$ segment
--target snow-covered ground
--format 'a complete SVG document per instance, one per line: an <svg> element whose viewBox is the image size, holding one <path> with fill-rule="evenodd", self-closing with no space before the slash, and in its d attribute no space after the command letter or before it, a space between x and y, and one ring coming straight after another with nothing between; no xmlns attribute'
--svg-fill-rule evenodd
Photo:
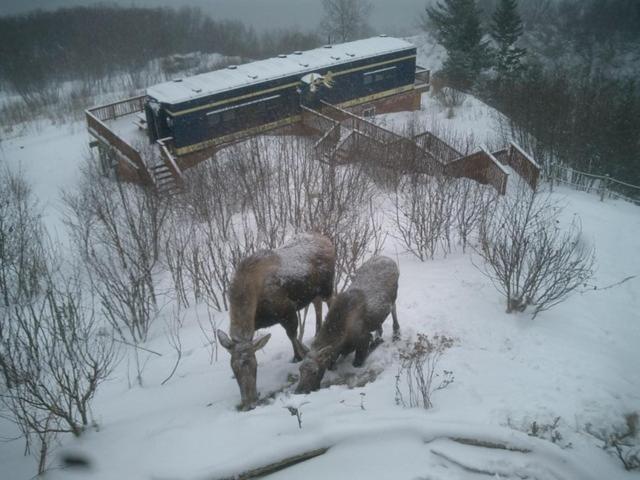
<svg viewBox="0 0 640 480"><path fill-rule="evenodd" d="M149 356L144 373L145 387L130 386L128 362L121 362L110 380L100 388L91 409L100 429L88 432L79 440L64 436L52 458L51 479L210 479L226 477L315 448L330 447L328 453L270 476L275 479L460 479L487 478L487 471L499 473L495 478L576 479L637 479L599 447L599 442L584 431L587 424L605 428L623 423L623 415L640 409L640 277L603 290L629 276L640 275L640 208L620 201L600 202L598 197L559 187L552 195L565 204L565 217L580 216L585 239L596 248L597 270L592 282L558 306L532 320L528 314L505 314L504 302L488 280L472 265L473 255L460 252L423 263L403 251L390 226L384 253L399 260L401 274L397 309L404 340L419 332L455 337L455 345L445 353L439 368L454 371L455 383L433 395L434 409L404 409L395 403L395 377L398 371L398 344L391 343L391 327L385 327L385 343L371 354L362 370L344 362L324 382L333 384L309 395L293 396L290 376L297 373L297 365L291 363L291 345L282 327L271 327L272 340L258 354L258 389L264 397L276 391L272 400L249 412L238 412L239 390L232 376L227 352L221 347L214 361L197 321L207 314L201 309L188 309L181 335L185 353L176 375L161 387L176 358L160 328L146 346L163 356ZM0 161L22 169L44 207L48 228L62 230L60 190L73 189L88 146L82 123L62 127L51 127L31 136L11 139L0 144ZM496 141L496 113L469 97L449 120L445 110L426 94L418 120L473 135L478 144ZM35 459L23 456L22 441L0 442L0 478L10 480L30 479L35 471ZM56 469L56 454L69 451L87 456L93 468L73 473ZM526 435L533 422L550 425L558 416L561 439L555 443ZM470 438L509 445L512 451L460 444L451 438ZM412 115L392 114L378 120L399 129ZM0 420L0 438L14 438L18 432L5 420ZM286 407L297 406L302 413L302 429ZM228 329L228 313L218 313L215 318L221 328ZM161 312L165 320L171 315L170 305ZM313 326L304 339L310 344ZM364 377L373 380L360 386Z"/></svg>

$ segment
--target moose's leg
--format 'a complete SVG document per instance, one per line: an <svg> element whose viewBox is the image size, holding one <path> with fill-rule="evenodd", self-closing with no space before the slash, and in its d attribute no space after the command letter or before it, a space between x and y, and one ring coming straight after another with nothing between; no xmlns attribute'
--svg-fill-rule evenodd
<svg viewBox="0 0 640 480"><path fill-rule="evenodd" d="M319 296L313 300L313 304L316 316L316 329L315 331L316 335L317 335L322 325L322 298Z"/></svg>
<svg viewBox="0 0 640 480"><path fill-rule="evenodd" d="M393 322L393 333L392 340L397 342L400 338L400 329L397 317L396 306L395 302L392 304L391 311Z"/></svg>
<svg viewBox="0 0 640 480"><path fill-rule="evenodd" d="M295 310L291 310L282 321L281 324L285 329L286 333L292 344L294 354L293 361L297 362L302 360L308 351L308 349L299 341L297 337L298 320Z"/></svg>
<svg viewBox="0 0 640 480"><path fill-rule="evenodd" d="M383 330L381 325L375 332L374 336L373 334L373 339L371 343L370 348L372 350L378 346L383 343L382 334L383 336Z"/></svg>
<svg viewBox="0 0 640 480"><path fill-rule="evenodd" d="M371 334L367 332L366 334L359 338L355 345L355 357L353 363L353 367L361 367L363 364L369 353L369 348L372 341L372 338Z"/></svg>

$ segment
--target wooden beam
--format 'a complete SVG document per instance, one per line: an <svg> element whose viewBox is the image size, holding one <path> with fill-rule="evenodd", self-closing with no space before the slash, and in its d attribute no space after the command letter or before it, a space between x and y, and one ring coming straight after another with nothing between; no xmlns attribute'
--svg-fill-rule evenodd
<svg viewBox="0 0 640 480"><path fill-rule="evenodd" d="M231 476L227 477L219 477L214 480L248 480L257 478L283 470L297 464L322 455L328 451L330 447L324 447L286 458L276 462L272 463Z"/></svg>

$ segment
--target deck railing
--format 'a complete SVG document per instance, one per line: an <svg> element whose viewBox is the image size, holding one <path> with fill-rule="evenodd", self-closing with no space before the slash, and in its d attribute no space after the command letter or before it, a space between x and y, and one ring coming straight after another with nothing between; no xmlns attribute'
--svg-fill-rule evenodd
<svg viewBox="0 0 640 480"><path fill-rule="evenodd" d="M181 170L175 161L174 157L171 152L171 143L174 139L171 137L166 137L168 138L158 139L157 142L160 147L161 158L162 158L164 164L168 169L171 173L178 186L182 187L184 184L184 179L183 174Z"/></svg>
<svg viewBox="0 0 640 480"><path fill-rule="evenodd" d="M85 110L85 116L89 132L94 137L103 145L108 148L113 149L117 155L125 159L138 173L141 182L147 184L153 184L153 179L139 152L118 135L103 122L113 120L119 117L142 111L144 107L144 96L139 96L110 104L95 107Z"/></svg>
<svg viewBox="0 0 640 480"><path fill-rule="evenodd" d="M464 155L446 142L430 132L427 131L418 135L414 136L414 141L425 150L429 152L439 161L444 164L449 163L463 156Z"/></svg>
<svg viewBox="0 0 640 480"><path fill-rule="evenodd" d="M356 115L348 111L333 105L327 102L321 100L322 108L322 113L334 120L341 122L347 128L353 130L357 130L366 135L386 143L389 143L403 138L403 137L362 117Z"/></svg>
<svg viewBox="0 0 640 480"><path fill-rule="evenodd" d="M430 70L424 69L417 66L415 76L415 87L421 89L428 90L430 86Z"/></svg>
<svg viewBox="0 0 640 480"><path fill-rule="evenodd" d="M494 187L500 195L505 195L509 173L493 155L485 149L481 147L480 151L467 155L445 165L445 174L455 177L463 177L475 180L481 183L490 185Z"/></svg>
<svg viewBox="0 0 640 480"><path fill-rule="evenodd" d="M89 108L87 112L89 112L98 119L102 121L113 120L123 116L138 112L142 112L144 109L144 102L146 95L131 97L121 101Z"/></svg>

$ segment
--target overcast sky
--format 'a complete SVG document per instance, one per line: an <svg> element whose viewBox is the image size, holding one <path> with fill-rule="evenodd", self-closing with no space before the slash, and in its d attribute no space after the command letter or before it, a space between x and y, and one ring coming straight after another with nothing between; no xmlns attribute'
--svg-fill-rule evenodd
<svg viewBox="0 0 640 480"><path fill-rule="evenodd" d="M109 3L127 6L169 6L178 7L186 5L199 6L217 19L228 18L241 20L259 29L267 28L296 27L303 29L311 29L316 27L322 14L322 0L113 0L105 2L104 0L0 0L0 15L21 13L38 8L53 9L63 6L102 4ZM415 28L420 11L424 8L426 0L370 0L374 6L370 23L379 31L390 34L405 32L407 27Z"/></svg>

